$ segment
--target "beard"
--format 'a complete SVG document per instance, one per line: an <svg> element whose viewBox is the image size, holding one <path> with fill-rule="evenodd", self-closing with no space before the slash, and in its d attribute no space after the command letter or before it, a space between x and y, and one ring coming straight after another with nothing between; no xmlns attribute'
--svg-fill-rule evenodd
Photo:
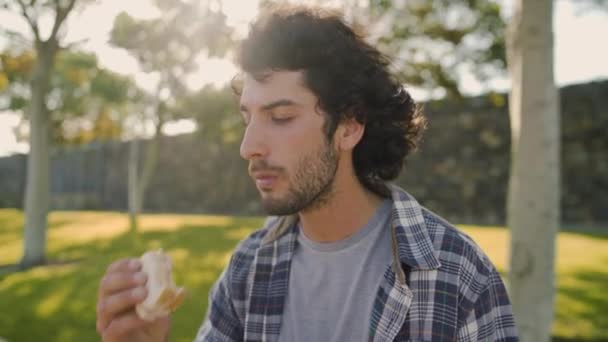
<svg viewBox="0 0 608 342"><path fill-rule="evenodd" d="M262 197L262 204L264 209L268 215L275 215L279 216L290 215L303 211L309 211L322 207L331 199L333 191L333 186L336 175L339 159L336 152L331 144L326 141L317 151L302 157L297 163L294 176L289 178L289 187L286 194L280 198ZM253 169L271 169L265 165L253 166ZM281 174L287 174L284 170L280 168Z"/></svg>

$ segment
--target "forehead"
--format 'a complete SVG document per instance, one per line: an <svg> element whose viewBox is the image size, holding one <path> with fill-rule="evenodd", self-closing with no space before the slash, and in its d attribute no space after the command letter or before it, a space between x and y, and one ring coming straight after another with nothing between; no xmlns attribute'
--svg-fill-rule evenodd
<svg viewBox="0 0 608 342"><path fill-rule="evenodd" d="M244 75L240 100L240 105L250 109L253 109L278 100L287 99L302 105L315 105L317 100L316 96L312 92L305 84L302 71L274 71L267 74L267 76L260 80L255 78L249 74Z"/></svg>

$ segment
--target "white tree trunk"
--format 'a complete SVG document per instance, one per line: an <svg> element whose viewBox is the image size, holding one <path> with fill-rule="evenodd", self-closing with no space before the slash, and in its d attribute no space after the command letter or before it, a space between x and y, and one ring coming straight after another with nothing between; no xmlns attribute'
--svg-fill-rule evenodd
<svg viewBox="0 0 608 342"><path fill-rule="evenodd" d="M130 232L135 233L138 228L138 215L141 210L141 202L139 202L138 179L139 146L140 142L134 138L129 145L128 170L128 202L129 212Z"/></svg>
<svg viewBox="0 0 608 342"><path fill-rule="evenodd" d="M145 193L156 168L158 158L160 141L162 137L162 128L164 124L164 120L160 119L156 127L155 136L145 145L147 147L141 172L139 172L139 161L140 149L139 144L143 143L133 139L130 144L128 166L128 199L129 211L130 229L131 233L136 233L138 229L138 216L141 212L144 206L145 197Z"/></svg>
<svg viewBox="0 0 608 342"><path fill-rule="evenodd" d="M26 268L45 263L47 218L49 206L49 119L46 104L46 96L48 92L50 77L55 55L55 48L48 46L40 45L31 83L31 98L29 107L30 131L30 150L27 161L27 170L25 204L24 251L20 264L22 268Z"/></svg>
<svg viewBox="0 0 608 342"><path fill-rule="evenodd" d="M553 7L552 0L516 0L515 11L509 28L508 59L512 85L510 97L510 113L512 137L512 155L507 208L507 221L511 231L510 268L509 281L510 293L521 341L528 342L549 341L554 311L555 280L554 275L555 237L559 228L560 206L559 202L560 168L559 152L560 148L560 120L557 91L554 84L553 65L553 38L552 27Z"/></svg>

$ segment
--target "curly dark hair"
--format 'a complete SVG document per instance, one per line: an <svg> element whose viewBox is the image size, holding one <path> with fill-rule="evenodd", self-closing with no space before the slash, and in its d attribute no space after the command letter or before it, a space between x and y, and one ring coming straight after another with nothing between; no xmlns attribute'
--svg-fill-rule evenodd
<svg viewBox="0 0 608 342"><path fill-rule="evenodd" d="M353 161L356 174L363 186L381 196L389 196L387 181L394 180L402 170L406 156L414 150L426 125L426 121L421 111L399 81L389 71L390 60L375 48L364 41L363 36L347 25L339 13L314 7L292 6L271 8L252 24L248 35L241 43L236 56L236 60L242 71L255 77L274 70L303 71L305 85L319 98L318 106L327 114L324 129L329 140L342 120L353 118L365 125L364 135L353 151ZM232 85L238 95L238 87Z"/></svg>

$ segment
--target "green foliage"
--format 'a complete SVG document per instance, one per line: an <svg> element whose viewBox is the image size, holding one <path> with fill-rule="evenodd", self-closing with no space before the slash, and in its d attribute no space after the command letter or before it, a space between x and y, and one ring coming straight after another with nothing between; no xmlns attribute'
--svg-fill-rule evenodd
<svg viewBox="0 0 608 342"><path fill-rule="evenodd" d="M0 110L6 109L16 111L22 110L26 107L29 96L28 82L35 63L35 55L31 50L21 51L12 51L8 50L0 53Z"/></svg>
<svg viewBox="0 0 608 342"><path fill-rule="evenodd" d="M100 126L97 121L102 120L107 127L108 111L124 104L127 96L132 95L133 91L123 91L127 88L133 89L131 80L104 70L98 66L96 56L89 53L74 51L62 45L63 36L65 32L62 28L70 14L91 3L94 0L55 0L39 1L16 0L0 2L0 7L9 13L22 17L31 29L31 38L9 28L0 29L3 34L8 40L8 47L0 55L0 110L5 109L22 112L26 120L30 117L27 109L34 87L44 90L37 95L47 99L44 108L34 108L38 111L42 110L49 118L52 143L70 143L69 135L79 135L83 133L65 128L77 119L93 121L93 126ZM42 18L50 18L50 28L48 36L42 36L40 29ZM92 139L96 138L93 129L85 133ZM119 125L116 115L112 115L115 126ZM31 82L35 75L40 78L36 81ZM111 131L116 133L120 130L114 127ZM51 73L49 78L41 76ZM112 90L108 86L117 87Z"/></svg>
<svg viewBox="0 0 608 342"><path fill-rule="evenodd" d="M195 70L194 58L203 50L210 56L222 57L230 45L230 30L226 24L226 16L221 12L212 10L207 7L201 7L201 3L197 1L158 1L162 6L163 16L154 19L144 20L136 20L124 12L119 14L115 19L113 28L111 32L111 43L128 51L138 59L144 71L150 72L159 71L163 68L172 68L174 73L186 73Z"/></svg>
<svg viewBox="0 0 608 342"><path fill-rule="evenodd" d="M212 9L211 2L180 0L155 0L155 4L164 14L157 18L145 20L136 19L123 12L115 18L110 40L111 44L125 49L138 60L143 71L156 74L160 77L155 92L149 100L151 119L155 123L157 135L161 133L163 124L173 118L191 118L190 112L178 108L190 92L186 84L187 77L197 70L197 58L202 54L209 56L223 56L231 46L231 31L226 24L226 17L220 10Z"/></svg>
<svg viewBox="0 0 608 342"><path fill-rule="evenodd" d="M370 1L371 15L374 20L381 20L386 26L378 42L381 49L392 56L396 56L396 66L404 82L430 90L442 89L451 97L461 97L461 85L458 75L465 70L471 72L482 82L494 76L504 73L506 67L505 54L505 24L500 14L500 4L494 0L445 0L396 2L379 0Z"/></svg>
<svg viewBox="0 0 608 342"><path fill-rule="evenodd" d="M143 96L141 90L137 89L131 79L105 69L99 69L95 75L91 80L90 87L91 93L101 97L106 101L110 103L124 103L127 101L137 99Z"/></svg>
<svg viewBox="0 0 608 342"><path fill-rule="evenodd" d="M136 89L131 79L98 66L96 55L82 52L63 52L58 55L56 70L52 79L52 90L61 93L57 106L49 109L65 114L73 113L78 116L86 112L86 108L92 99L101 100L107 104L122 104L128 100L136 93Z"/></svg>
<svg viewBox="0 0 608 342"><path fill-rule="evenodd" d="M58 54L56 70L51 81L52 90L49 96L55 96L58 100L54 103L57 107L50 107L53 126L57 128L53 137L56 142L63 144L78 144L87 143L93 140L110 140L120 138L122 132L121 121L125 115L126 105L130 102L134 101L141 92L130 78L99 67L95 55L81 52L63 53ZM65 129L74 119L92 123L91 127L78 125L70 132Z"/></svg>
<svg viewBox="0 0 608 342"><path fill-rule="evenodd" d="M199 128L199 133L207 142L238 146L244 130L238 108L236 97L230 88L217 89L211 86L206 86L198 91L182 98L176 107L175 116L179 118L192 118L196 121Z"/></svg>
<svg viewBox="0 0 608 342"><path fill-rule="evenodd" d="M50 81L50 90L47 96L47 107L50 117L53 142L62 144L85 143L98 138L112 139L120 137L120 113L128 102L137 100L143 95L131 79L100 67L94 54L78 51L62 50L58 53ZM30 89L28 85L36 60L36 54L30 50L19 51L8 50L0 53L0 74L6 78L4 90L0 95L0 108L21 111L27 120L28 114L26 110L30 96ZM67 129L70 125L82 120L92 122L93 130L80 127Z"/></svg>
<svg viewBox="0 0 608 342"><path fill-rule="evenodd" d="M21 51L12 51L8 50L0 53L0 70L6 78L9 84L15 82L25 82L27 81L35 63L35 53L29 50Z"/></svg>
<svg viewBox="0 0 608 342"><path fill-rule="evenodd" d="M95 331L95 308L98 283L107 266L115 259L140 255L145 250L163 247L173 258L176 283L187 288L189 295L184 304L174 314L170 341L192 341L206 313L208 291L227 262L237 242L262 224L261 218L243 218L193 215L141 215L140 247L135 249L128 234L126 214L106 212L53 212L49 219L49 258L53 264L18 273L7 274L5 269L0 268L0 307L13 309L0 311L0 332L10 341L99 341ZM604 234L563 233L559 234L557 257L557 310L553 328L554 336L580 341L593 340L604 340L608 338L608 301L605 295L605 285L608 279L608 236ZM21 246L22 213L15 210L0 210L0 266L18 261ZM466 226L462 229L481 246L505 276L508 231L503 228Z"/></svg>
<svg viewBox="0 0 608 342"><path fill-rule="evenodd" d="M33 35L33 44L37 49L43 49L50 48L56 52L62 39L62 33L60 31L67 18L73 11L78 10L95 1L93 0L2 0L0 3L0 8L20 16L25 20L30 28ZM52 18L50 32L47 37L41 36L40 27L40 18ZM23 41L30 40L19 33L9 29L4 30L9 34L9 38ZM44 23L49 25L49 22ZM26 44L31 46L32 44Z"/></svg>
<svg viewBox="0 0 608 342"><path fill-rule="evenodd" d="M146 20L135 19L123 12L116 17L112 29L110 42L114 45L125 49L138 60L143 70L147 72L155 72L159 74L160 80L157 97L163 92L168 92L170 100L175 100L188 92L185 83L186 77L197 69L196 59L202 53L211 56L223 56L230 46L230 39L231 31L226 24L226 17L221 11L211 9L210 4L197 1L173 0L157 0L156 4L163 13L162 17ZM170 101L164 100L162 105L168 106Z"/></svg>
<svg viewBox="0 0 608 342"><path fill-rule="evenodd" d="M52 101L47 101L47 109L52 113L52 117L56 120L63 116L66 118L75 117L84 114L87 105L88 89L90 89L90 83L97 71L97 59L95 55L82 52L74 52L70 53L60 53L57 57L55 71L52 75L49 97Z"/></svg>

